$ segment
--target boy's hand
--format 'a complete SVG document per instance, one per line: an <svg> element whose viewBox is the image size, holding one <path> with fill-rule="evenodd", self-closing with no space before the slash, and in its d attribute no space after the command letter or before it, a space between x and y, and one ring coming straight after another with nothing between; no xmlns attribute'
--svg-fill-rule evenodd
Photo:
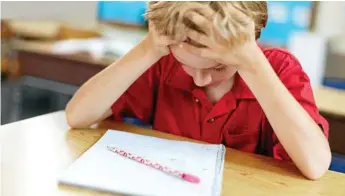
<svg viewBox="0 0 345 196"><path fill-rule="evenodd" d="M194 41L205 46L204 48L199 48L184 42L179 45L194 54L204 57L212 59L222 64L235 67L239 70L255 71L251 63L253 52L259 51L255 38L255 26L254 21L241 10L235 7L231 7L231 18L227 18L226 21L228 29L230 29L229 33L224 32L221 27L215 26L212 22L216 17L221 18L210 8L203 8L197 11L200 12L193 11L188 13L187 17L201 29L206 33L203 34L191 29L187 32L187 36Z"/></svg>
<svg viewBox="0 0 345 196"><path fill-rule="evenodd" d="M172 40L168 37L166 36L158 35L154 25L150 22L149 23L149 32L147 37L146 38L147 42L148 41L149 46L154 54L155 55L159 58L169 54L170 53L169 46L169 45L173 44L177 44L177 41Z"/></svg>

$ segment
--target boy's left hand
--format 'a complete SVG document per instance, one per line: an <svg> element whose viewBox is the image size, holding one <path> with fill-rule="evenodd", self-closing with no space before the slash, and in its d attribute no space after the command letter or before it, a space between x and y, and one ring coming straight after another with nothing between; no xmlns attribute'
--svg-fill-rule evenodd
<svg viewBox="0 0 345 196"><path fill-rule="evenodd" d="M210 8L203 8L197 11L200 12L192 11L187 14L188 19L194 23L206 33L203 34L191 29L187 32L187 36L192 40L200 44L206 46L202 48L194 46L185 42L184 42L179 45L190 52L200 56L214 60L222 64L235 67L239 70L255 71L250 61L253 59L253 52L256 52L258 47L256 43L255 32L255 26L254 21L241 10L233 6L231 9L231 18L223 19L226 20L227 24L224 23L228 32L224 32L221 28L214 25L212 21L216 18L221 18Z"/></svg>

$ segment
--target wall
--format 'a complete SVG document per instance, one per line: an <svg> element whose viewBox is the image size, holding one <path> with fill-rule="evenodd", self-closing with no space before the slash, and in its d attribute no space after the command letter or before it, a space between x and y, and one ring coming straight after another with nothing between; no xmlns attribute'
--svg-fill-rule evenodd
<svg viewBox="0 0 345 196"><path fill-rule="evenodd" d="M1 2L1 19L38 20L57 20L65 22L80 24L94 24L97 20L97 1L72 1L68 2L62 1L54 1L50 2L38 1L22 1L14 2L10 1Z"/></svg>
<svg viewBox="0 0 345 196"><path fill-rule="evenodd" d="M333 36L344 35L345 37L345 2L339 1L320 1L319 4L318 12L316 16L316 32L320 33L322 35L328 37Z"/></svg>

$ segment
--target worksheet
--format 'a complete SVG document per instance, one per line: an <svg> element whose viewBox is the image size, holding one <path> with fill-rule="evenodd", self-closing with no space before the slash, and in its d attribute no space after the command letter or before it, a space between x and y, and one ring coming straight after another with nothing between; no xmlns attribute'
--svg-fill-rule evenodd
<svg viewBox="0 0 345 196"><path fill-rule="evenodd" d="M108 130L101 139L88 150L68 168L63 173L59 179L59 183L116 193L132 195L163 196L220 196L223 173L225 149L224 145L202 144L180 141L169 140L135 134L113 130ZM142 157L173 169L197 176L200 180L200 183L192 183L173 176L146 165L122 156L109 150L107 146L113 146L123 150Z"/></svg>

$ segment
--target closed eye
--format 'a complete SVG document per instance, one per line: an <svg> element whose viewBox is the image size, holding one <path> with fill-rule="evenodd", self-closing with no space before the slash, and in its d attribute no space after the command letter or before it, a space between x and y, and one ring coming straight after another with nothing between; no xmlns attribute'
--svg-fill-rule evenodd
<svg viewBox="0 0 345 196"><path fill-rule="evenodd" d="M223 67L219 67L213 68L213 70L218 72L222 72L226 70L226 66L221 66Z"/></svg>

